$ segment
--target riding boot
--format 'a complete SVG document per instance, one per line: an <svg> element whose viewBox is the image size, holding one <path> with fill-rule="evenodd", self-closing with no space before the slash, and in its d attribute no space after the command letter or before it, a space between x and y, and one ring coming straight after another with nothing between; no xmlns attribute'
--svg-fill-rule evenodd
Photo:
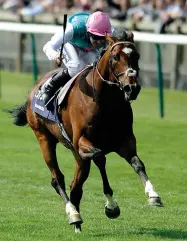
<svg viewBox="0 0 187 241"><path fill-rule="evenodd" d="M44 102L45 106L46 105L58 89L66 84L71 78L71 76L69 74L67 69L61 69L60 72L53 77L52 78L48 83L43 85L41 89L42 94L42 98Z"/></svg>

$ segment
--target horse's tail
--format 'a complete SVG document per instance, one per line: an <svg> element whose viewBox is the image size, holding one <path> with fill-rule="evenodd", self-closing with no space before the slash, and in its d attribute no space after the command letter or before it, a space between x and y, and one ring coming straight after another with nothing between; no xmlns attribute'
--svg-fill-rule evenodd
<svg viewBox="0 0 187 241"><path fill-rule="evenodd" d="M25 126L27 124L27 120L26 113L28 103L27 100L24 104L17 106L12 109L4 110L7 112L13 117L13 124L17 125L18 126Z"/></svg>

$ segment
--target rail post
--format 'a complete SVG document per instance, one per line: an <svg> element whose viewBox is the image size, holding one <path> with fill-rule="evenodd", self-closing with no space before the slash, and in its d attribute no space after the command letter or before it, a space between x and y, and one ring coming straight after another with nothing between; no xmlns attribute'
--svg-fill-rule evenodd
<svg viewBox="0 0 187 241"><path fill-rule="evenodd" d="M159 107L160 117L163 118L164 116L164 97L163 82L162 65L162 58L161 53L160 46L159 44L155 44L156 49L157 63L157 75L158 91Z"/></svg>
<svg viewBox="0 0 187 241"><path fill-rule="evenodd" d="M37 61L36 45L35 36L32 32L30 35L31 37L31 42L32 58L32 66L33 80L33 84L35 84L38 78L38 74ZM33 15L32 17L31 15L32 23L35 23L35 15Z"/></svg>
<svg viewBox="0 0 187 241"><path fill-rule="evenodd" d="M31 41L32 57L32 65L33 79L34 85L36 81L37 81L38 77L37 63L36 44L35 38L34 34L29 35L31 36Z"/></svg>

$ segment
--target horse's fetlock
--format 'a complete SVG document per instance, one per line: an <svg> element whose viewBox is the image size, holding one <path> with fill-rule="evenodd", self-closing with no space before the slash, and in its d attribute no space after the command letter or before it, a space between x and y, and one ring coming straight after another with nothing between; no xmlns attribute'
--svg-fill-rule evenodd
<svg viewBox="0 0 187 241"><path fill-rule="evenodd" d="M113 190L109 187L104 187L103 192L105 195L110 195L112 198L113 194Z"/></svg>

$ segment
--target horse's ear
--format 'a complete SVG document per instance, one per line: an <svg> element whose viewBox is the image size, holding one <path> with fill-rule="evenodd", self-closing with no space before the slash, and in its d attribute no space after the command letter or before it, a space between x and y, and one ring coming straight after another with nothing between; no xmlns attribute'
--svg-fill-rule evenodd
<svg viewBox="0 0 187 241"><path fill-rule="evenodd" d="M130 42L134 43L134 33L133 35L132 31L127 31L127 40Z"/></svg>
<svg viewBox="0 0 187 241"><path fill-rule="evenodd" d="M106 34L106 39L109 43L110 45L114 44L114 40L112 38L109 34Z"/></svg>

